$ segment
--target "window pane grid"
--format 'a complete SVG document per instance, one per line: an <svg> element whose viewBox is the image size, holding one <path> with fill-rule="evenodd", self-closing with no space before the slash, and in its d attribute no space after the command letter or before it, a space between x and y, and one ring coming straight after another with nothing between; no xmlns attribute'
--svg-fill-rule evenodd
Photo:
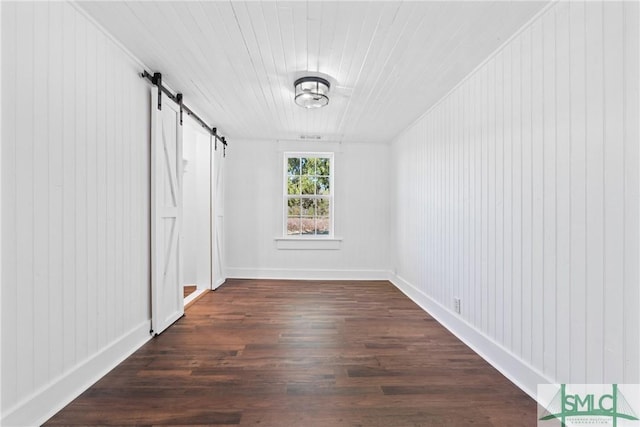
<svg viewBox="0 0 640 427"><path fill-rule="evenodd" d="M330 234L330 209L331 199L328 197L315 196L309 197L294 197L288 196L287 201L287 235L326 235Z"/></svg>
<svg viewBox="0 0 640 427"><path fill-rule="evenodd" d="M287 168L285 177L286 183L285 199L286 229L287 235L311 236L331 235L331 211L332 203L331 180L331 161L330 157L296 156L288 156L285 163Z"/></svg>

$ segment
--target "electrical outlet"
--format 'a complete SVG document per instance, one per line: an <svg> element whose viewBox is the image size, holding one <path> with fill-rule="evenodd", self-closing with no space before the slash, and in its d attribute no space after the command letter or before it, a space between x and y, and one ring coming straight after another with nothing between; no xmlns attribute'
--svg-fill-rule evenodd
<svg viewBox="0 0 640 427"><path fill-rule="evenodd" d="M457 314L461 314L461 302L460 298L455 297L454 300L454 309Z"/></svg>

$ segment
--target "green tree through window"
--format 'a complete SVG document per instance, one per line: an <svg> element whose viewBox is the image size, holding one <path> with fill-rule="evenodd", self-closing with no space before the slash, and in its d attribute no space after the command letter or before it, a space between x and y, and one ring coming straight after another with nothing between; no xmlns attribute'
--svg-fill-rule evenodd
<svg viewBox="0 0 640 427"><path fill-rule="evenodd" d="M286 173L286 234L292 236L328 236L332 234L332 222L331 218L332 206L332 155L322 154L289 154L285 155Z"/></svg>

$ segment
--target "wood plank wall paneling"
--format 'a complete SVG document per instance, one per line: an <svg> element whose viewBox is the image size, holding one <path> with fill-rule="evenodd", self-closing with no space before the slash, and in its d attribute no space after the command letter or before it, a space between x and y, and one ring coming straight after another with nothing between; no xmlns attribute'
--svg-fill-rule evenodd
<svg viewBox="0 0 640 427"><path fill-rule="evenodd" d="M149 261L148 146L149 142L148 87L137 75L141 67L83 15L68 3L9 3L2 4L2 91L3 97L2 162L2 408L4 413L100 352L149 318Z"/></svg>
<svg viewBox="0 0 640 427"><path fill-rule="evenodd" d="M389 187L388 178L389 144L344 143L249 140L234 140L234 149L229 151L225 162L226 198L225 209L234 214L225 216L224 240L225 270L227 277L259 277L307 279L387 278L391 263L389 255ZM335 152L335 235L339 239L335 250L324 250L320 247L307 246L301 250L282 250L274 239L282 235L282 174L272 172L282 170L283 153L297 151ZM380 171L380 174L370 174L372 170ZM361 189L354 195L355 188ZM362 212L376 213L370 215Z"/></svg>
<svg viewBox="0 0 640 427"><path fill-rule="evenodd" d="M235 139L260 139L297 140L301 134L322 134L325 141L348 141L387 143L455 85L492 51L546 4L542 1L510 3L470 2L234 2L193 1L185 3L159 2L103 2L81 1L80 5L121 41L144 62L153 65L181 83L183 92L191 95L190 103L203 113L216 118ZM293 79L304 71L329 74L332 82L330 107L308 114L291 101ZM247 97L258 102L246 102Z"/></svg>
<svg viewBox="0 0 640 427"><path fill-rule="evenodd" d="M638 168L638 4L633 2L564 2L554 5L511 40L430 111L394 141L395 197L396 275L452 311L454 296L462 299L462 318L548 379L561 382L640 382L638 339Z"/></svg>
<svg viewBox="0 0 640 427"><path fill-rule="evenodd" d="M630 283L640 283L640 276L638 266L640 262L640 241L639 212L640 188L637 184L640 180L640 171L637 163L640 158L640 143L633 144L629 141L640 141L640 125L638 121L638 113L640 109L638 97L631 95L640 93L640 81L631 76L637 76L640 70L637 44L628 41L640 40L639 18L640 8L629 7L625 3L623 22L625 44L623 53L625 90L623 94L623 109L624 169L624 192L625 202L624 231L624 279ZM636 303L640 298L640 286L624 286L623 310L626 314L623 339L624 339L623 351L627 354L636 355L640 354L640 328L636 328L640 320L640 312ZM639 369L637 359L628 358L625 364L625 372Z"/></svg>

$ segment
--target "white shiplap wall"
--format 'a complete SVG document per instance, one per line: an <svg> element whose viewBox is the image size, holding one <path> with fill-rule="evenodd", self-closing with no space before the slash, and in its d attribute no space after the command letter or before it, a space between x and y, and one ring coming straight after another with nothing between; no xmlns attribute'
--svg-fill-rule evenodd
<svg viewBox="0 0 640 427"><path fill-rule="evenodd" d="M305 141L234 140L225 160L225 209L233 214L225 216L225 249L224 270L227 277L238 278L315 279L321 280L342 279L387 279L389 267L389 205L388 201L389 189L389 145L380 143L348 143ZM334 152L334 218L335 236L340 242L286 242L287 249L283 249L276 240L283 237L283 172L284 152ZM330 251L324 247L327 243L336 245Z"/></svg>
<svg viewBox="0 0 640 427"><path fill-rule="evenodd" d="M638 2L563 2L557 3L523 29L441 101L393 142L396 207L392 222L396 260L396 283L416 300L438 313L441 318L529 393L535 393L536 382L547 380L579 383L640 382L638 338L639 320L638 257L639 230L638 73ZM453 314L454 296L462 299L462 315Z"/></svg>
<svg viewBox="0 0 640 427"><path fill-rule="evenodd" d="M81 13L68 3L5 2L2 6L2 400L2 425L29 425L42 422L54 410L146 339L149 325L149 203L148 199L149 87L137 75L142 67Z"/></svg>

